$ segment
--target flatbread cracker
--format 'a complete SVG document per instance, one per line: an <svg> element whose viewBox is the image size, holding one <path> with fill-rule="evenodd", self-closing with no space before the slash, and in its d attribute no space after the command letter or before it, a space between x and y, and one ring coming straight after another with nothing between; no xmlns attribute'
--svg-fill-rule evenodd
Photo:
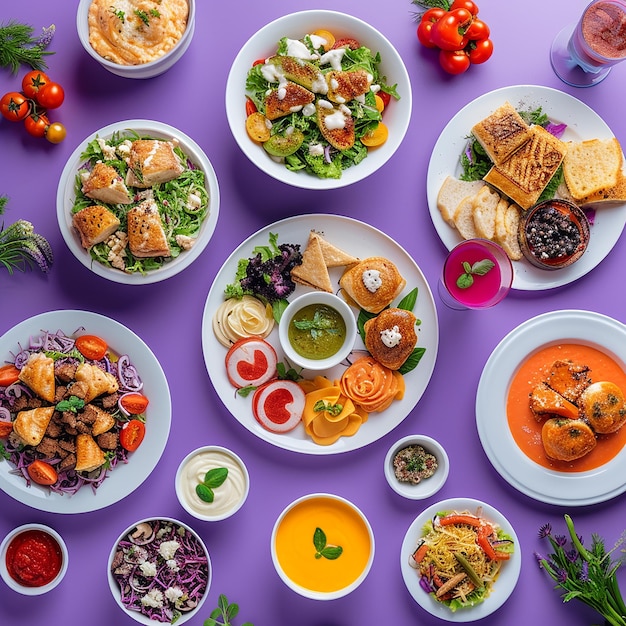
<svg viewBox="0 0 626 626"><path fill-rule="evenodd" d="M309 286L326 292L333 293L331 281L318 238L310 236L308 244L302 255L302 263L291 270L291 276L294 281L303 285Z"/></svg>
<svg viewBox="0 0 626 626"><path fill-rule="evenodd" d="M330 268L348 266L356 263L360 260L347 253L330 243L321 235L315 231L311 231L309 241L313 239L317 239L319 243L326 267Z"/></svg>

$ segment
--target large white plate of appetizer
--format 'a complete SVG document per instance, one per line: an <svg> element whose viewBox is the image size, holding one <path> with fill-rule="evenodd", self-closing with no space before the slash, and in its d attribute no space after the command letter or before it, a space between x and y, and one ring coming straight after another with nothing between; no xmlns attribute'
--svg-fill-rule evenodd
<svg viewBox="0 0 626 626"><path fill-rule="evenodd" d="M157 464L166 446L171 422L171 402L168 384L160 364L148 346L132 331L113 319L91 312L76 310L58 310L37 315L19 323L0 337L0 353L2 361L0 392L0 426L6 436L1 441L3 454L0 463L0 488L11 497L36 509L50 512L72 514L102 509L128 496L144 482Z"/></svg>
<svg viewBox="0 0 626 626"><path fill-rule="evenodd" d="M478 432L485 453L495 469L512 487L536 500L561 506L584 506L606 501L626 491L623 477L626 470L626 405L623 398L626 388L626 325L600 313L580 310L564 310L546 313L527 320L504 337L489 357L479 381L476 402L476 417Z"/></svg>
<svg viewBox="0 0 626 626"><path fill-rule="evenodd" d="M361 448L379 439L401 423L418 403L432 375L438 349L439 333L435 303L425 277L410 255L386 234L362 222L344 216L311 214L284 219L255 232L232 253L219 271L207 297L202 319L202 345L207 370L220 399L237 421L257 437L278 447L305 454L329 455ZM279 342L277 321L288 302L307 292L332 293L343 299L349 294L363 296L354 286L360 284L365 275L382 279L369 293L377 302L366 302L367 309L383 309L367 313L352 299L349 306L360 330L356 333L353 350L345 360L327 370L305 370L287 360ZM388 316L397 315L411 322L394 333L396 346L403 349L403 357L390 363L386 350L371 347L381 331L376 324ZM236 381L239 366L256 367L264 363L258 378ZM261 356L247 360L242 346ZM364 323L372 321L368 336L364 334ZM268 385L275 385L276 394L265 393ZM276 416L269 415L273 405L280 405ZM262 265L262 258L270 258L269 265ZM276 270L287 266L286 274ZM365 339L371 350L365 350Z"/></svg>
<svg viewBox="0 0 626 626"><path fill-rule="evenodd" d="M454 498L435 503L420 513L407 530L401 547L400 562L402 577L411 596L422 608L437 618L450 622L471 622L487 617L501 607L513 592L518 581L522 562L521 546L512 525L501 512L485 502L468 498ZM458 555L450 560L449 555Z"/></svg>
<svg viewBox="0 0 626 626"><path fill-rule="evenodd" d="M461 200L477 198L483 175L493 166L496 174L504 170L505 176L492 175L491 180L502 188L490 184L488 188L517 209L514 224L520 221L527 209L538 200L553 195L570 199L584 208L590 219L591 232L589 245L583 257L570 266L557 270L546 270L535 267L522 257L512 234L514 275L513 288L528 291L549 289L568 284L587 274L605 258L617 242L626 222L626 205L624 195L621 149L617 143L613 147L617 155L615 169L604 173L616 183L611 189L609 201L597 202L601 192L586 195L569 185L575 178L575 159L566 156L569 144L582 148L582 141L599 140L610 148L614 134L601 117L585 104L567 93L543 86L519 85L494 90L477 98L462 108L444 128L434 147L428 168L427 191L430 215L438 235L447 248L451 249L464 238L479 236L507 244L506 228L493 230L493 217L485 223L481 220L467 220L467 211L461 210ZM561 157L545 168L541 159L532 162L542 178L536 190L539 195L527 193L528 187L517 185L516 167L526 168L530 147L543 142L545 133L530 134L534 141L521 142L522 147L512 153L492 154L488 141L483 137L488 156L503 162L496 166L489 157L482 159L471 148L478 145L472 130L507 103L522 115L529 129L548 129L550 135L558 138L556 148ZM447 178L473 180L473 188L467 184L461 189L450 188L450 193L442 203L437 200ZM562 174L567 166L573 171L569 179ZM509 190L515 196L512 202ZM515 183L510 185L511 175Z"/></svg>

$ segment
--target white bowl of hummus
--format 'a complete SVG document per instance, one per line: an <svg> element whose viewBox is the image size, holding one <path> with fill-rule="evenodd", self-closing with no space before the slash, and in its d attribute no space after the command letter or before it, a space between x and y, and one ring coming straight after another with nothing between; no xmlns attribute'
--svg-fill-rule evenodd
<svg viewBox="0 0 626 626"><path fill-rule="evenodd" d="M160 75L172 67L183 55L191 43L195 26L195 0L169 0L165 2L157 0L80 0L77 13L77 28L80 41L87 53L113 74L124 77L144 79Z"/></svg>

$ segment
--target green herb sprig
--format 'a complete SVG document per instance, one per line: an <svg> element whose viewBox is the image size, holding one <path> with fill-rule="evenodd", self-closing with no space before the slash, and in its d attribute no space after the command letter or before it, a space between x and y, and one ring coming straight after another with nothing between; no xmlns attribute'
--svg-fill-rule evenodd
<svg viewBox="0 0 626 626"><path fill-rule="evenodd" d="M11 21L0 26L0 66L10 68L12 73L16 75L22 63L36 70L43 70L47 68L44 57L55 53L45 50L50 43L55 31L55 25L42 29L42 34L38 37L33 37L33 28L29 25Z"/></svg>
<svg viewBox="0 0 626 626"><path fill-rule="evenodd" d="M232 620L239 614L239 606L235 603L229 603L226 595L220 594L218 601L218 606L211 613L209 617L204 622L203 626L233 626ZM252 622L246 622L241 625L244 626L253 626Z"/></svg>
<svg viewBox="0 0 626 626"><path fill-rule="evenodd" d="M342 546L331 546L327 545L327 536L321 528L317 527L314 532L313 543L316 551L315 556L316 559L325 558L329 560L334 560L340 557L343 551Z"/></svg>
<svg viewBox="0 0 626 626"><path fill-rule="evenodd" d="M195 490L198 497L205 502L210 503L214 502L214 489L221 486L225 481L228 475L228 469L219 467L220 468L214 468L206 472L204 479L204 481L195 486Z"/></svg>
<svg viewBox="0 0 626 626"><path fill-rule="evenodd" d="M85 406L85 401L77 396L72 395L67 399L60 401L55 407L57 411L62 412L71 412L76 413Z"/></svg>
<svg viewBox="0 0 626 626"><path fill-rule="evenodd" d="M556 584L556 589L561 591L563 603L575 599L589 606L602 615L607 625L614 626L626 626L626 607L617 582L616 574L624 559L613 560L612 553L626 542L626 530L610 551L606 550L604 540L597 534L592 534L590 549L584 547L583 542L576 532L573 520L567 513L564 517L569 537L553 534L551 524L545 524L539 531L539 537L548 539L553 551L545 557L535 552L539 567L547 572L550 577Z"/></svg>
<svg viewBox="0 0 626 626"><path fill-rule="evenodd" d="M486 259L482 259L484 260L478 261L471 265L465 261L462 264L464 272L457 278L456 285L461 289L466 289L472 286L474 282L474 276L482 276L487 274L495 265L492 260Z"/></svg>

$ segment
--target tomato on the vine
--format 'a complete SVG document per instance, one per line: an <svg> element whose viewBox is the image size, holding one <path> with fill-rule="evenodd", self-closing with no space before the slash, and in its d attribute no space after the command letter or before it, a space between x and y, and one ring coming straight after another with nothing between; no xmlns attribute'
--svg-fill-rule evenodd
<svg viewBox="0 0 626 626"><path fill-rule="evenodd" d="M435 23L446 14L446 10L438 7L433 7L424 12L417 29L417 36L420 43L426 47L431 48L437 47L431 40L431 31Z"/></svg>
<svg viewBox="0 0 626 626"><path fill-rule="evenodd" d="M490 29L488 25L483 21L475 17L471 23L467 30L466 29L465 36L470 40L478 40L488 38L490 35Z"/></svg>
<svg viewBox="0 0 626 626"><path fill-rule="evenodd" d="M27 98L21 92L8 92L0 99L0 110L4 118L14 122L23 120L29 113L31 106Z"/></svg>
<svg viewBox="0 0 626 626"><path fill-rule="evenodd" d="M474 16L478 15L479 9L476 3L471 0L454 0L450 7L450 11L458 8L462 8L466 9Z"/></svg>
<svg viewBox="0 0 626 626"><path fill-rule="evenodd" d="M65 139L67 132L65 126L58 122L56 122L49 125L45 133L45 138L51 143L56 144L60 143Z"/></svg>
<svg viewBox="0 0 626 626"><path fill-rule="evenodd" d="M493 42L488 38L470 42L466 49L471 63L476 64L480 64L485 62L492 56L493 50Z"/></svg>
<svg viewBox="0 0 626 626"><path fill-rule="evenodd" d="M48 76L44 72L37 70L31 70L22 78L22 92L27 98L36 99L40 91L50 80Z"/></svg>
<svg viewBox="0 0 626 626"><path fill-rule="evenodd" d="M440 66L448 73L455 75L460 74L468 70L471 64L469 55L463 50L456 50L454 51L441 49L439 56Z"/></svg>
<svg viewBox="0 0 626 626"><path fill-rule="evenodd" d="M41 113L33 112L25 118L24 122L26 131L32 136L40 138L44 136L49 125L49 121L46 115Z"/></svg>
<svg viewBox="0 0 626 626"><path fill-rule="evenodd" d="M459 8L448 12L433 25L430 35L431 42L440 49L452 51L460 50L467 45L468 39L465 34L466 30L470 26L473 16L467 9Z"/></svg>
<svg viewBox="0 0 626 626"><path fill-rule="evenodd" d="M64 100L64 91L60 84L53 82L47 82L41 89L37 95L36 101L42 106L47 109L54 109L60 107Z"/></svg>

